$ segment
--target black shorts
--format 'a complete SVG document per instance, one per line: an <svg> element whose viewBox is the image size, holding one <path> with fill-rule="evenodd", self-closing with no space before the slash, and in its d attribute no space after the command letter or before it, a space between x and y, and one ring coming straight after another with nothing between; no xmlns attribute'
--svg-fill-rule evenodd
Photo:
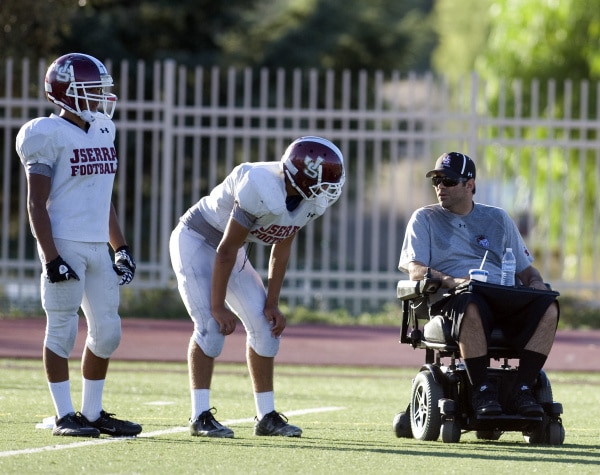
<svg viewBox="0 0 600 475"><path fill-rule="evenodd" d="M528 288L510 288L492 284L473 283L458 289L454 294L449 296L433 305L431 311L432 315L441 314L452 321L452 336L455 341L459 341L460 327L467 305L472 302L478 307L489 347L492 328L500 328L508 340L519 350L525 346L534 333L542 317L550 305L557 300L558 292L544 291Z"/></svg>

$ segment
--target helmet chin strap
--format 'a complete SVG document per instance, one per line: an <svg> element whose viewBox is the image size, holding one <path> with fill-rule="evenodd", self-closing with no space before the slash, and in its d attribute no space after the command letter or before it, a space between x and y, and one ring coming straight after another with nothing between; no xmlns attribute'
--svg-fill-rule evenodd
<svg viewBox="0 0 600 475"><path fill-rule="evenodd" d="M284 171L289 181L292 186L304 199L309 200L313 199L314 197L309 198L303 191L295 182L292 177L290 172L286 169Z"/></svg>

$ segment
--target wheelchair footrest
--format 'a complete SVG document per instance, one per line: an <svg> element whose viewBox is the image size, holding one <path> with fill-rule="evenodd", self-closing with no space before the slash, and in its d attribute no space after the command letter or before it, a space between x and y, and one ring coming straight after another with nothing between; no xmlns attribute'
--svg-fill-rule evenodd
<svg viewBox="0 0 600 475"><path fill-rule="evenodd" d="M558 416L562 414L563 412L563 407L561 403L557 402L551 402L553 403L548 403L542 404L544 408L544 411L550 416Z"/></svg>
<svg viewBox="0 0 600 475"><path fill-rule="evenodd" d="M502 414L493 416L478 415L470 419L468 426L474 429L490 429L502 431L512 431L531 430L532 426L537 426L543 423L543 416L538 416L532 417L517 415Z"/></svg>

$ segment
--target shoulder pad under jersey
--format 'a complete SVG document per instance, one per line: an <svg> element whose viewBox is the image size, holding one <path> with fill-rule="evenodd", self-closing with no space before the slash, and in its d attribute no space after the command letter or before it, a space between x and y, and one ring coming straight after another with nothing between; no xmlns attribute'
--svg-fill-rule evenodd
<svg viewBox="0 0 600 475"><path fill-rule="evenodd" d="M53 153L60 126L61 125L50 117L42 117L31 120L22 126L16 138L16 150L21 160L24 165L36 163L41 163L53 167L57 155Z"/></svg>
<svg viewBox="0 0 600 475"><path fill-rule="evenodd" d="M256 217L264 216L268 214L279 215L285 211L285 191L283 179L280 175L278 163L274 167L264 166L252 166L252 164L243 164L238 167L239 174L236 180L235 198L243 210Z"/></svg>

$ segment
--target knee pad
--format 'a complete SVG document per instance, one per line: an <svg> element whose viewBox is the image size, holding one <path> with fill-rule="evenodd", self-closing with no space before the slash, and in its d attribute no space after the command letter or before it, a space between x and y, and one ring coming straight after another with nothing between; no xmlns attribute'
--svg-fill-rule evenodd
<svg viewBox="0 0 600 475"><path fill-rule="evenodd" d="M275 357L278 352L280 343L280 337L273 337L269 325L266 332L263 328L261 331L252 331L247 333L247 343L259 356L266 357Z"/></svg>
<svg viewBox="0 0 600 475"><path fill-rule="evenodd" d="M78 330L78 315L49 315L46 328L46 332L44 342L44 346L60 357L65 358L69 358L74 346Z"/></svg>
<svg viewBox="0 0 600 475"><path fill-rule="evenodd" d="M118 347L122 336L120 318L118 316L109 320L105 320L99 325L100 329L92 328L88 328L88 335L86 341L86 345L92 352L92 353L100 358L109 358Z"/></svg>
<svg viewBox="0 0 600 475"><path fill-rule="evenodd" d="M215 320L211 318L205 327L201 327L195 325L193 337L195 341L202 350L206 356L213 358L217 357L221 354L225 340L225 336L220 333L220 329L218 324Z"/></svg>

